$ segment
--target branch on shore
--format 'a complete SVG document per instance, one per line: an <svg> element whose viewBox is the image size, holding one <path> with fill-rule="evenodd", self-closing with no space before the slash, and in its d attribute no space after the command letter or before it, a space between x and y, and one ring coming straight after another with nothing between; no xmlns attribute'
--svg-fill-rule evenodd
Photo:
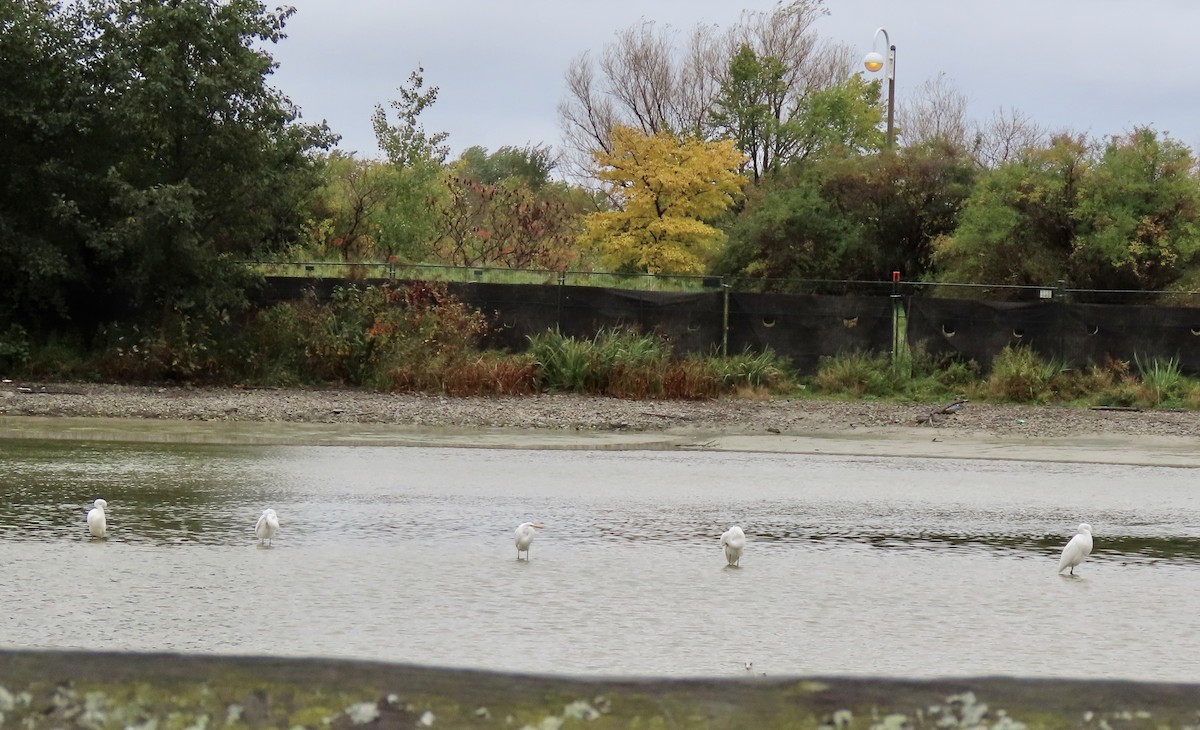
<svg viewBox="0 0 1200 730"><path fill-rule="evenodd" d="M953 415L963 409L968 401L966 398L959 398L946 405L932 410L928 414L917 417L916 422L923 425L935 425L942 416L946 416Z"/></svg>

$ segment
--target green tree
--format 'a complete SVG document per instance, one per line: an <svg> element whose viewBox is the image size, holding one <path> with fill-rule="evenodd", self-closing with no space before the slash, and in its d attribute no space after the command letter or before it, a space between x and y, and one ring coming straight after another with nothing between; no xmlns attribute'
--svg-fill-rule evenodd
<svg viewBox="0 0 1200 730"><path fill-rule="evenodd" d="M1100 149L1080 137L1058 136L1047 146L1026 150L1021 157L985 173L967 204L959 230L939 242L934 258L940 280L1041 286L1061 279L1078 288L1159 290L1170 287L1195 265L1200 247L1200 186L1193 174L1196 162L1188 147L1143 127L1125 135L1113 137Z"/></svg>
<svg viewBox="0 0 1200 730"><path fill-rule="evenodd" d="M761 186L761 195L753 196L731 229L729 248L718 258L712 273L770 279L885 279L894 269L913 279L925 274L934 240L954 230L962 204L970 192L974 166L961 151L936 145L904 149L895 154L857 156L845 147L840 154L821 155L819 159L793 164Z"/></svg>
<svg viewBox="0 0 1200 730"><path fill-rule="evenodd" d="M879 105L880 85L878 81L867 82L861 74L855 74L842 82L812 91L801 99L788 123L788 134L794 139L790 157L781 161L806 160L834 153L845 155L865 154L881 150L885 142L885 134L880 128L882 117Z"/></svg>
<svg viewBox="0 0 1200 730"><path fill-rule="evenodd" d="M727 75L713 103L708 122L718 135L732 138L745 156L752 181L757 183L763 175L775 170L795 148L796 141L784 123L788 93L786 81L787 69L780 59L770 56L760 57L748 43L742 43L730 61Z"/></svg>
<svg viewBox="0 0 1200 730"><path fill-rule="evenodd" d="M1162 290L1172 284L1195 259L1200 248L1200 186L1194 174L1196 161L1188 147L1149 128L1138 128L1126 135L1112 137L1082 183L1074 212L1077 228L1071 259L1071 280L1078 285L1093 288Z"/></svg>
<svg viewBox="0 0 1200 730"><path fill-rule="evenodd" d="M884 135L879 131L881 116L878 104L880 85L876 82L867 82L858 73L839 83L810 90L800 98L791 95L787 81L790 71L778 57L757 55L745 42L734 55L709 116L710 130L720 136L732 138L746 157L746 166L756 184L763 176L773 174L789 163L832 151L866 152L881 149Z"/></svg>
<svg viewBox="0 0 1200 730"><path fill-rule="evenodd" d="M439 91L437 85L425 89L424 68L419 67L408 76L408 84L399 88L400 97L388 103L398 118L393 124L388 113L382 105L376 105L372 118L372 125L380 148L392 163L401 167L408 167L429 161L442 165L450 150L444 143L448 136L447 132L426 133L418 117L436 102Z"/></svg>
<svg viewBox="0 0 1200 730"><path fill-rule="evenodd" d="M0 88L5 89L0 119L6 155L0 197L0 315L47 330L68 326L87 334L103 323L118 320L160 321L171 317L223 317L242 300L240 270L229 260L292 241L299 228L301 202L315 183L311 152L334 141L325 128L297 124L298 113L281 93L266 84L275 64L261 45L280 41L289 11L269 13L255 0L82 0L69 4L0 0Z"/></svg>
<svg viewBox="0 0 1200 730"><path fill-rule="evenodd" d="M822 0L790 0L774 4L769 10L744 12L736 23L722 31L716 26L700 23L684 36L683 48L678 46L679 30L643 22L617 33L613 42L594 55L586 52L572 61L565 75L567 95L558 107L563 130L565 157L572 173L586 172L596 151L611 152L610 131L617 126L633 127L648 135L665 132L683 136L705 136L711 128L710 116L720 85L734 64L734 54L743 56L737 67L741 78L730 80L734 87L727 88L728 112L734 117L746 113L745 118L728 120L733 128L748 130L758 112L748 106L765 103L774 118L782 120L806 94L847 77L857 55L844 45L821 42L814 26L828 12ZM762 64L762 73L752 65Z"/></svg>
<svg viewBox="0 0 1200 730"><path fill-rule="evenodd" d="M973 187L976 167L961 149L937 142L904 148L896 153L859 156L832 156L821 163L823 197L831 203L836 214L850 224L859 240L853 247L872 251L863 268L842 271L845 278L887 279L891 271L900 271L905 278L921 278L929 270L935 239L955 231L961 210Z"/></svg>
<svg viewBox="0 0 1200 730"><path fill-rule="evenodd" d="M551 175L557 163L550 147L543 145L522 147L504 146L490 154L483 146L473 146L465 150L453 166L458 176L482 184L495 184L515 178L536 192L551 181Z"/></svg>
<svg viewBox="0 0 1200 730"><path fill-rule="evenodd" d="M314 192L308 206L309 218L305 221L306 253L322 259L335 253L344 260L366 260L378 256L382 228L388 202L395 185L396 169L388 163L372 159L361 159L336 151L322 159L321 173L322 185Z"/></svg>
<svg viewBox="0 0 1200 730"><path fill-rule="evenodd" d="M80 179L85 161L97 155L82 130L88 128L95 110L88 108L81 44L57 3L46 0L0 0L0 328L15 322L33 330L48 317L70 317L71 286L80 280L84 238L75 231L79 196L85 194L89 186ZM78 104L65 103L70 98L83 101Z"/></svg>
<svg viewBox="0 0 1200 730"><path fill-rule="evenodd" d="M965 283L988 283L1018 285L1046 285L1066 276L1075 242L1076 212L1081 186L1090 166L1090 157L1085 138L1060 135L1043 147L1028 149L1016 159L982 172L974 189L965 203L959 226L936 241L932 261L936 280Z"/></svg>
<svg viewBox="0 0 1200 730"><path fill-rule="evenodd" d="M722 232L705 222L727 210L740 197L744 178L737 173L743 158L731 140L709 142L693 139L680 139L669 133L647 135L629 127L617 126L612 133L612 153L595 153L596 173L618 209L588 214L581 242L598 250L603 264L619 270L655 273L701 273L724 239Z"/></svg>
<svg viewBox="0 0 1200 730"><path fill-rule="evenodd" d="M388 103L397 116L393 124L383 105L377 105L372 117L373 128L380 148L397 172L392 178L389 201L381 221L380 246L389 255L421 262L433 254L433 242L437 239L437 206L445 196L440 182L449 148L444 143L448 136L446 132L426 133L419 116L436 102L439 89L435 86L426 89L422 66L408 76L408 84L399 88L400 97Z"/></svg>
<svg viewBox="0 0 1200 730"><path fill-rule="evenodd" d="M822 181L816 169L810 166L793 175L776 177L764 183L760 194L753 197L731 228L728 243L717 257L711 270L712 274L764 280L763 287L770 290L789 290L789 279L835 279L865 267L870 251L857 250L858 240L853 234L853 228L822 195Z"/></svg>

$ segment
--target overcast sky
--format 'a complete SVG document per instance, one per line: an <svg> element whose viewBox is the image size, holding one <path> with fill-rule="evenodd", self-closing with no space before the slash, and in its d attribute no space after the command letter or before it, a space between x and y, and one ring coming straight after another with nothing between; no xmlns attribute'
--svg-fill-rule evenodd
<svg viewBox="0 0 1200 730"><path fill-rule="evenodd" d="M371 157L378 153L369 118L375 105L390 101L418 64L424 66L426 84L440 87L437 103L421 117L427 132L447 131L453 154L476 144L493 151L503 145L560 144L556 106L564 97L564 74L572 58L587 50L597 56L619 31L648 19L686 33L698 23L732 26L743 10L768 11L777 3L761 0L289 0L297 11L286 26L287 38L271 50L280 66L271 81L300 107L305 121L325 121L343 138L339 148ZM942 72L967 97L969 117L987 120L998 108L1019 110L1040 125L1103 137L1147 125L1200 149L1200 67L1196 48L1200 29L1200 1L1187 0L891 0L825 0L829 14L814 25L819 35L868 53L876 28L885 27L897 49L897 103Z"/></svg>

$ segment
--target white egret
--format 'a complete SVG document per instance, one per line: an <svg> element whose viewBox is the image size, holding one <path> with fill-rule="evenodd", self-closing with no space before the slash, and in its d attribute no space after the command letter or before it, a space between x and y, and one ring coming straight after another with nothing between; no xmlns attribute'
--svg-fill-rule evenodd
<svg viewBox="0 0 1200 730"><path fill-rule="evenodd" d="M107 507L107 502L103 499L96 499L87 514L87 522L90 534L94 537L98 538L102 538L106 537L106 516L105 511Z"/></svg>
<svg viewBox="0 0 1200 730"><path fill-rule="evenodd" d="M529 560L529 548L536 534L535 530L544 528L543 524L529 522L525 522L518 526L515 531L515 542L517 549L517 559L520 560L522 550L526 555L526 560Z"/></svg>
<svg viewBox="0 0 1200 730"><path fill-rule="evenodd" d="M279 528L279 521L275 510L269 508L264 510L258 519L255 526L255 533L261 545L265 541L267 545L270 545L272 540Z"/></svg>
<svg viewBox="0 0 1200 730"><path fill-rule="evenodd" d="M730 527L727 531L722 534L720 539L729 566L738 566L746 543L745 535L741 528L735 525Z"/></svg>
<svg viewBox="0 0 1200 730"><path fill-rule="evenodd" d="M1066 545L1062 552L1058 568L1059 573L1070 567L1070 574L1073 575L1073 569L1081 563L1091 553L1093 546L1090 524L1083 523L1078 526L1077 532Z"/></svg>

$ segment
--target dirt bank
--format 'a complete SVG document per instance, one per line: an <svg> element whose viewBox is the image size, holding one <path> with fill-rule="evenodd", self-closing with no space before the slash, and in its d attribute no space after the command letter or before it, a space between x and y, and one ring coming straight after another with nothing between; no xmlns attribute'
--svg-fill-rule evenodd
<svg viewBox="0 0 1200 730"><path fill-rule="evenodd" d="M1200 413L1191 411L1155 411L1097 410L1075 407L968 404L955 414L928 416L945 403L892 403L806 399L777 400L639 401L569 395L485 398L383 393L352 389L267 389L134 386L91 384L10 382L0 385L0 416L8 436L22 430L54 430L58 419L124 419L123 431L159 432L167 421L181 424L175 431L242 434L275 434L280 441L323 442L313 434L335 434L345 443L357 437L371 443L427 443L441 439L464 444L619 448L623 445L778 451L817 451L1015 458L1039 458L1044 450L1056 450L1052 459L1200 465Z"/></svg>

